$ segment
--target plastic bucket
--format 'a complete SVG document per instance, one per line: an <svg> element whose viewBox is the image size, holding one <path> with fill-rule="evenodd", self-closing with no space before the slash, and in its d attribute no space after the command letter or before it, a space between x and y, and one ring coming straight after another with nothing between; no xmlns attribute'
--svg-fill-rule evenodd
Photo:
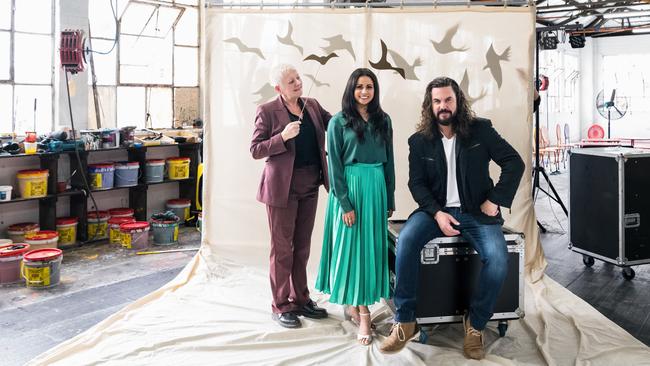
<svg viewBox="0 0 650 366"><path fill-rule="evenodd" d="M190 214L191 200L187 199L171 199L166 202L166 206L167 210L173 211L175 215L179 217L181 222L185 222L190 218Z"/></svg>
<svg viewBox="0 0 650 366"><path fill-rule="evenodd" d="M35 223L20 223L14 224L9 226L7 232L10 239L15 243L25 243L25 235L28 233L34 233L40 230L39 224Z"/></svg>
<svg viewBox="0 0 650 366"><path fill-rule="evenodd" d="M57 285L60 281L60 270L62 258L62 250L54 248L28 251L23 257L21 273L25 280L27 287L39 289L52 287Z"/></svg>
<svg viewBox="0 0 650 366"><path fill-rule="evenodd" d="M20 195L24 198L29 198L42 197L46 196L48 191L47 182L49 174L48 170L22 170L17 173Z"/></svg>
<svg viewBox="0 0 650 366"><path fill-rule="evenodd" d="M169 180L178 180L185 179L189 178L189 167L191 159L188 157L173 157L166 160L168 176Z"/></svg>
<svg viewBox="0 0 650 366"><path fill-rule="evenodd" d="M146 160L145 171L145 179L146 183L155 183L164 181L165 160L159 159Z"/></svg>
<svg viewBox="0 0 650 366"><path fill-rule="evenodd" d="M59 236L58 245L70 245L76 243L78 221L78 217L66 217L62 218L58 218L56 221L56 230Z"/></svg>
<svg viewBox="0 0 650 366"><path fill-rule="evenodd" d="M24 146L25 154L36 154L37 152L38 145L37 142L25 142L27 141L23 142Z"/></svg>
<svg viewBox="0 0 650 366"><path fill-rule="evenodd" d="M25 242L30 245L31 250L44 249L57 248L59 235L57 231L39 231L25 234Z"/></svg>
<svg viewBox="0 0 650 366"><path fill-rule="evenodd" d="M108 210L109 215L112 219L113 218L134 217L134 209L128 208L114 208Z"/></svg>
<svg viewBox="0 0 650 366"><path fill-rule="evenodd" d="M122 235L120 229L120 224L135 222L135 219L132 217L112 217L108 220L109 234L109 243L114 244L122 244Z"/></svg>
<svg viewBox="0 0 650 366"><path fill-rule="evenodd" d="M108 221L110 217L108 211L100 211L98 212L92 211L88 213L87 224L87 230L88 240L104 239L108 238Z"/></svg>
<svg viewBox="0 0 650 366"><path fill-rule="evenodd" d="M202 213L200 213L198 214L197 225L197 229L200 233L202 231L203 221L202 217Z"/></svg>
<svg viewBox="0 0 650 366"><path fill-rule="evenodd" d="M156 219L152 219L151 225L153 232L153 236L154 244L159 245L169 245L174 244L178 242L179 220L177 217L175 220L170 220L166 219L160 220Z"/></svg>
<svg viewBox="0 0 650 366"><path fill-rule="evenodd" d="M114 171L115 185L117 187L129 187L138 185L139 168L140 166L138 162L116 162L115 165L115 173Z"/></svg>
<svg viewBox="0 0 650 366"><path fill-rule="evenodd" d="M150 226L148 222L144 221L136 221L136 222L121 224L120 229L122 236L122 247L129 249L142 249L148 247L149 243L149 235Z"/></svg>
<svg viewBox="0 0 650 366"><path fill-rule="evenodd" d="M11 195L13 188L12 186L0 186L0 201L10 201L11 199Z"/></svg>
<svg viewBox="0 0 650 366"><path fill-rule="evenodd" d="M113 163L104 163L100 164L94 164L88 165L88 172L90 180L90 186L92 190L100 190L109 189L113 188L114 184L114 176L115 168Z"/></svg>
<svg viewBox="0 0 650 366"><path fill-rule="evenodd" d="M24 254L31 249L29 244L18 243L14 244L4 245L0 246L0 284L13 283L20 281L21 278L20 273L20 265Z"/></svg>

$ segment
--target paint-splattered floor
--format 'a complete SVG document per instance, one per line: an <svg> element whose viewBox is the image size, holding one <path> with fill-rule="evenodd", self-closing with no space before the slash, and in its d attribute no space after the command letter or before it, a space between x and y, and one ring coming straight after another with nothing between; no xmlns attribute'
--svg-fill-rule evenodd
<svg viewBox="0 0 650 366"><path fill-rule="evenodd" d="M136 255L135 251L127 250L105 243L98 243L65 251L61 272L61 281L59 285L50 289L35 290L27 288L22 284L4 285L0 287L0 353L2 355L1 365L21 365L45 350L82 332L135 300L160 287L177 275L197 251L193 251L146 255ZM200 247L200 235L194 228L181 228L178 245L162 246L152 246L150 250L162 250L196 248Z"/></svg>

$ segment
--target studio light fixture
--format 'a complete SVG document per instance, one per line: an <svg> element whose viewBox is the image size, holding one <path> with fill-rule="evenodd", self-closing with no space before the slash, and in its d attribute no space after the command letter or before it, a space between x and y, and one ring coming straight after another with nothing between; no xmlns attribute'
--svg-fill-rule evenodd
<svg viewBox="0 0 650 366"><path fill-rule="evenodd" d="M557 49L557 45L559 42L557 35L555 32L546 32L548 33L543 33L540 38L540 43L541 49L546 50L550 50Z"/></svg>
<svg viewBox="0 0 650 366"><path fill-rule="evenodd" d="M584 48L586 39L584 34L573 34L569 36L569 42L572 48Z"/></svg>
<svg viewBox="0 0 650 366"><path fill-rule="evenodd" d="M637 17L646 16L650 15L650 10L644 10L642 11L629 11L610 13L603 14L602 17L605 19L632 18Z"/></svg>

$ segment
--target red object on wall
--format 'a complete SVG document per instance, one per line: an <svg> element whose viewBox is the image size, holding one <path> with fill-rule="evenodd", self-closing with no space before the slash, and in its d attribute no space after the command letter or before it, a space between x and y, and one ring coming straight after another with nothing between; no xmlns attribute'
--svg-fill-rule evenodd
<svg viewBox="0 0 650 366"><path fill-rule="evenodd" d="M65 30L61 32L60 51L60 56L61 64L64 70L75 74L84 70L85 57L83 47L84 45L83 30Z"/></svg>
<svg viewBox="0 0 650 366"><path fill-rule="evenodd" d="M594 124L588 128L587 137L590 139L600 139L604 138L605 134L604 130L600 125Z"/></svg>

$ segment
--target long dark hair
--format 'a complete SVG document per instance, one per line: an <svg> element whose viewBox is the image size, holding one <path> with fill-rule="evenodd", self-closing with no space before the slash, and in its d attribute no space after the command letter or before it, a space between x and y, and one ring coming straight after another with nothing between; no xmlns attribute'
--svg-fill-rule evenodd
<svg viewBox="0 0 650 366"><path fill-rule="evenodd" d="M431 81L427 86L426 91L422 105L421 116L420 121L416 127L417 131L430 139L437 138L441 136L432 108L432 88L441 88L451 86L455 94L457 106L456 113L455 122L451 125L454 132L464 138L469 135L469 129L472 122L475 117L463 92L457 83L453 79L446 77L438 77Z"/></svg>
<svg viewBox="0 0 650 366"><path fill-rule="evenodd" d="M364 136L365 124L357 109L357 103L354 96L359 77L366 76L372 80L374 89L374 95L367 108L369 116L368 122L371 126L374 133L378 134L387 144L390 143L391 136L389 136L388 125L386 118L386 114L382 109L380 105L380 93L379 84L376 76L370 69L364 68L357 68L349 77L342 99L342 111L347 123L346 126L354 130L360 143L364 143Z"/></svg>

